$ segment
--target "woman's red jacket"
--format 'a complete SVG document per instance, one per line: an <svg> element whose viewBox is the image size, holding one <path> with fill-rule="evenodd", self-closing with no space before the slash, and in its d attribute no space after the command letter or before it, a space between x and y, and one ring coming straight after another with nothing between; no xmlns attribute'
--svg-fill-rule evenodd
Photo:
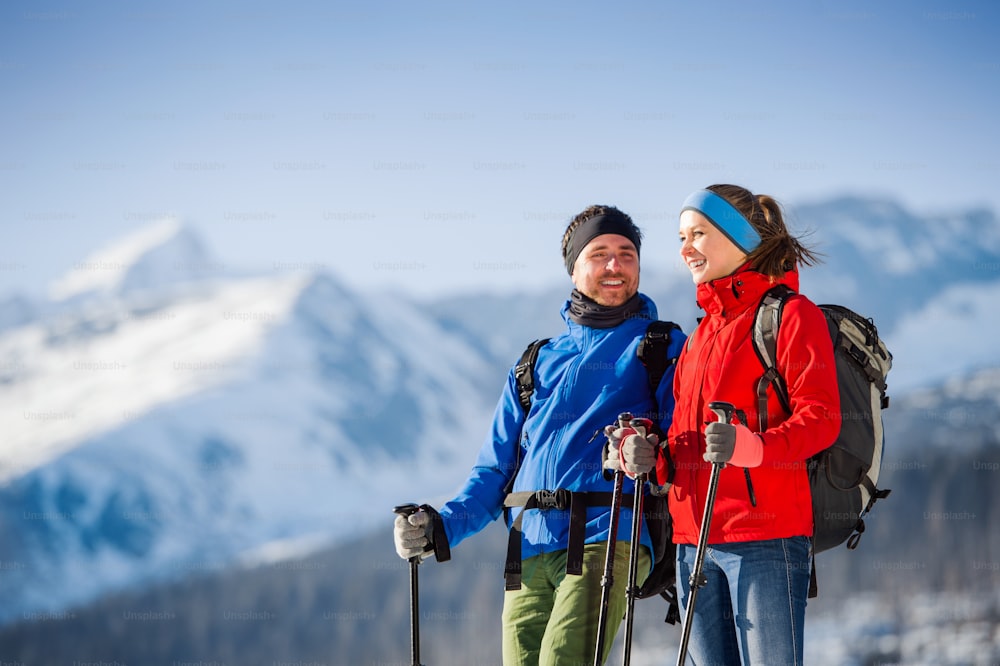
<svg viewBox="0 0 1000 666"><path fill-rule="evenodd" d="M831 444L840 431L841 417L833 348L823 313L814 303L798 293L786 301L777 338L778 368L787 384L792 414L788 414L769 388L768 427L763 434L763 464L749 470L757 506L751 504L744 469L728 465L721 471L708 543L740 542L813 535L811 496L804 461ZM697 544L712 465L702 459L705 450L704 427L717 418L707 406L711 401L727 401L746 414L748 428L759 432L756 383L764 371L751 339L756 309L766 291L779 282L798 292L798 273L792 270L777 282L745 267L733 275L698 285L696 298L706 314L689 339L679 358L674 377L675 410L667 438L676 473L669 497L675 543Z"/></svg>

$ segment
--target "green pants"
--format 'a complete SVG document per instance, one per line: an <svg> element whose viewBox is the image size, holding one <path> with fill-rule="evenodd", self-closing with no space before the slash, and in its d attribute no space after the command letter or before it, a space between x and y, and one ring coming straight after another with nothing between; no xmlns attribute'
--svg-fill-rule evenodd
<svg viewBox="0 0 1000 666"><path fill-rule="evenodd" d="M601 582L604 572L607 543L603 542L584 546L583 575L565 575L567 552L563 550L528 558L522 562L522 589L505 592L503 615L503 666L593 666L602 593ZM629 542L618 542L616 546L613 584L606 621L605 647L602 662L606 659L624 614L626 603L625 591L628 583ZM640 547L637 574L639 585L647 578L651 562L648 548Z"/></svg>

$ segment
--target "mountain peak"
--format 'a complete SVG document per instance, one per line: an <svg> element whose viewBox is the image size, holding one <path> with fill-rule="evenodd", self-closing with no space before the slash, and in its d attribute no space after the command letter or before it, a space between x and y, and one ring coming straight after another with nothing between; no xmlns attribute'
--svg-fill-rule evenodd
<svg viewBox="0 0 1000 666"><path fill-rule="evenodd" d="M160 288L205 278L219 271L219 264L212 259L195 233L175 218L165 218L130 234L89 255L85 260L76 263L66 274L51 285L50 292L53 299L62 301L93 296L121 295L126 293Z"/></svg>

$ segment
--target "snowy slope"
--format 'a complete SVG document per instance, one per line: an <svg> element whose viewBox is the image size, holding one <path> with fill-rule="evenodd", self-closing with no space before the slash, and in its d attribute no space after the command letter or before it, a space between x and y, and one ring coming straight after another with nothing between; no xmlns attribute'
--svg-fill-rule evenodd
<svg viewBox="0 0 1000 666"><path fill-rule="evenodd" d="M286 316L293 298L302 288L302 277L287 277L281 280L255 280L212 286L200 295L181 296L170 300L108 301L46 322L19 328L0 339L0 360L7 371L0 389L0 423L5 434L0 450L5 464L0 471L0 481L21 475L92 436L121 426L161 404L178 400L234 378L247 369L240 366L257 351L268 328Z"/></svg>
<svg viewBox="0 0 1000 666"><path fill-rule="evenodd" d="M201 282L196 288L111 294L71 313L10 331L0 338L0 358L6 373L0 386L0 474L0 561L19 565L0 569L5 602L0 612L7 620L25 612L53 611L116 588L218 566L260 551L273 542L327 543L391 519L391 506L402 501L450 492L470 465L493 405L480 398L500 385L479 357L415 307L387 298L360 298L326 275L304 275ZM434 361L448 348L448 365Z"/></svg>

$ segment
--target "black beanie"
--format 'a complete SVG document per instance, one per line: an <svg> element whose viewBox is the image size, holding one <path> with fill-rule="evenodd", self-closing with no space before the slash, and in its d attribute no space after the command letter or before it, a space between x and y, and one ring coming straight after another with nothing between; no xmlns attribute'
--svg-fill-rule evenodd
<svg viewBox="0 0 1000 666"><path fill-rule="evenodd" d="M572 275L575 263L579 255L589 242L598 236L605 234L616 234L626 237L635 245L637 253L640 249L641 241L638 230L632 222L621 211L611 210L587 219L578 226L572 233L567 244L564 258L568 273Z"/></svg>

